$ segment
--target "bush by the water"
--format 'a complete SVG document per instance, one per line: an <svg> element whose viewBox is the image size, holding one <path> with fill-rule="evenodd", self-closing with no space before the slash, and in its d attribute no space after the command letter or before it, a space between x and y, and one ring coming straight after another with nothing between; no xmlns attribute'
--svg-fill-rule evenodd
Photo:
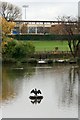
<svg viewBox="0 0 80 120"><path fill-rule="evenodd" d="M2 42L2 49L3 59L9 59L10 58L11 59L12 58L16 60L20 60L21 62L22 59L26 59L31 57L31 55L33 55L35 51L35 48L31 42L27 42L29 43L25 42L19 41L12 39L9 38L9 39Z"/></svg>

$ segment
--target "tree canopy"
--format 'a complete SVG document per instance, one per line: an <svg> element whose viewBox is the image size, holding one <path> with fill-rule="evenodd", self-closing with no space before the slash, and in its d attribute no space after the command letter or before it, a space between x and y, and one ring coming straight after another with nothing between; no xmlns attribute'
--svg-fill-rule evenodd
<svg viewBox="0 0 80 120"><path fill-rule="evenodd" d="M21 9L18 7L10 3L6 2L0 2L0 6L1 10L0 11L0 15L8 21L13 20L20 19L21 17Z"/></svg>
<svg viewBox="0 0 80 120"><path fill-rule="evenodd" d="M80 40L80 39L76 39L75 41L74 37L71 37L75 34L79 35L80 33L80 24L79 26L80 23L77 18L73 18L70 16L64 16L62 17L58 17L58 20L62 21L61 26L62 24L62 34L67 34L69 36L68 39L68 44L71 52L74 58L78 56L79 56ZM68 21L68 24L65 23L65 21ZM72 21L77 21L75 23ZM59 26L57 29L59 30ZM72 23L71 24L71 22L72 22ZM60 28L60 30L61 30L61 29Z"/></svg>
<svg viewBox="0 0 80 120"><path fill-rule="evenodd" d="M0 26L2 29L2 37L6 36L7 34L11 33L11 29L13 29L15 25L15 23L10 21L9 22L4 18L1 17L0 19L1 21L1 26Z"/></svg>

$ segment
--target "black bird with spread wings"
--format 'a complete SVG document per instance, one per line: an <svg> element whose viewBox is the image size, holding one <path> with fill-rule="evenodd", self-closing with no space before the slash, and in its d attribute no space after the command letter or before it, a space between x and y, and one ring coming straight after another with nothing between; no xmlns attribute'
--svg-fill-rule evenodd
<svg viewBox="0 0 80 120"><path fill-rule="evenodd" d="M37 94L41 94L41 91L36 89L37 88L33 89L30 93L34 93L37 97Z"/></svg>

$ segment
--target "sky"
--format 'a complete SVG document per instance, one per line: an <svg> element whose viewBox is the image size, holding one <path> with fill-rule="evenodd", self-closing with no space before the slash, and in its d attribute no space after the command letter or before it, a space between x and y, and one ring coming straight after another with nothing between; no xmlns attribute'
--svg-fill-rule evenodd
<svg viewBox="0 0 80 120"><path fill-rule="evenodd" d="M25 10L23 6L24 5L28 5L28 7L26 9L26 20L57 20L55 19L59 16L70 16L74 17L78 16L78 4L79 0L0 0L0 1L9 2L21 8L22 12L22 19L25 20Z"/></svg>

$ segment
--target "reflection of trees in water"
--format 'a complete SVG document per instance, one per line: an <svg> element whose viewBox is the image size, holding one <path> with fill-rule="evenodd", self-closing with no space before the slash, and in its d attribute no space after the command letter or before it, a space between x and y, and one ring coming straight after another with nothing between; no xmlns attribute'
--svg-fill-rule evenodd
<svg viewBox="0 0 80 120"><path fill-rule="evenodd" d="M0 102L2 98L2 64L0 62Z"/></svg>
<svg viewBox="0 0 80 120"><path fill-rule="evenodd" d="M68 80L66 80L64 84L63 90L62 94L63 92L62 99L62 103L64 104L68 104L69 105L75 103L79 102L78 101L78 83L80 72L80 71L79 67L76 67L74 66L70 68L69 72L69 76Z"/></svg>
<svg viewBox="0 0 80 120"><path fill-rule="evenodd" d="M80 112L80 70L79 68L79 74L78 72L79 76L78 89L78 104L79 106L78 107ZM80 119L80 114L79 117Z"/></svg>
<svg viewBox="0 0 80 120"><path fill-rule="evenodd" d="M5 66L4 64L2 72L3 73L2 76L2 98L3 102L5 100L13 99L14 98L20 93L22 86L24 76L27 76L25 77L29 76L33 75L33 74L35 70L35 68L31 67L25 66L25 68L21 69L16 69L17 66L14 67L10 66Z"/></svg>

